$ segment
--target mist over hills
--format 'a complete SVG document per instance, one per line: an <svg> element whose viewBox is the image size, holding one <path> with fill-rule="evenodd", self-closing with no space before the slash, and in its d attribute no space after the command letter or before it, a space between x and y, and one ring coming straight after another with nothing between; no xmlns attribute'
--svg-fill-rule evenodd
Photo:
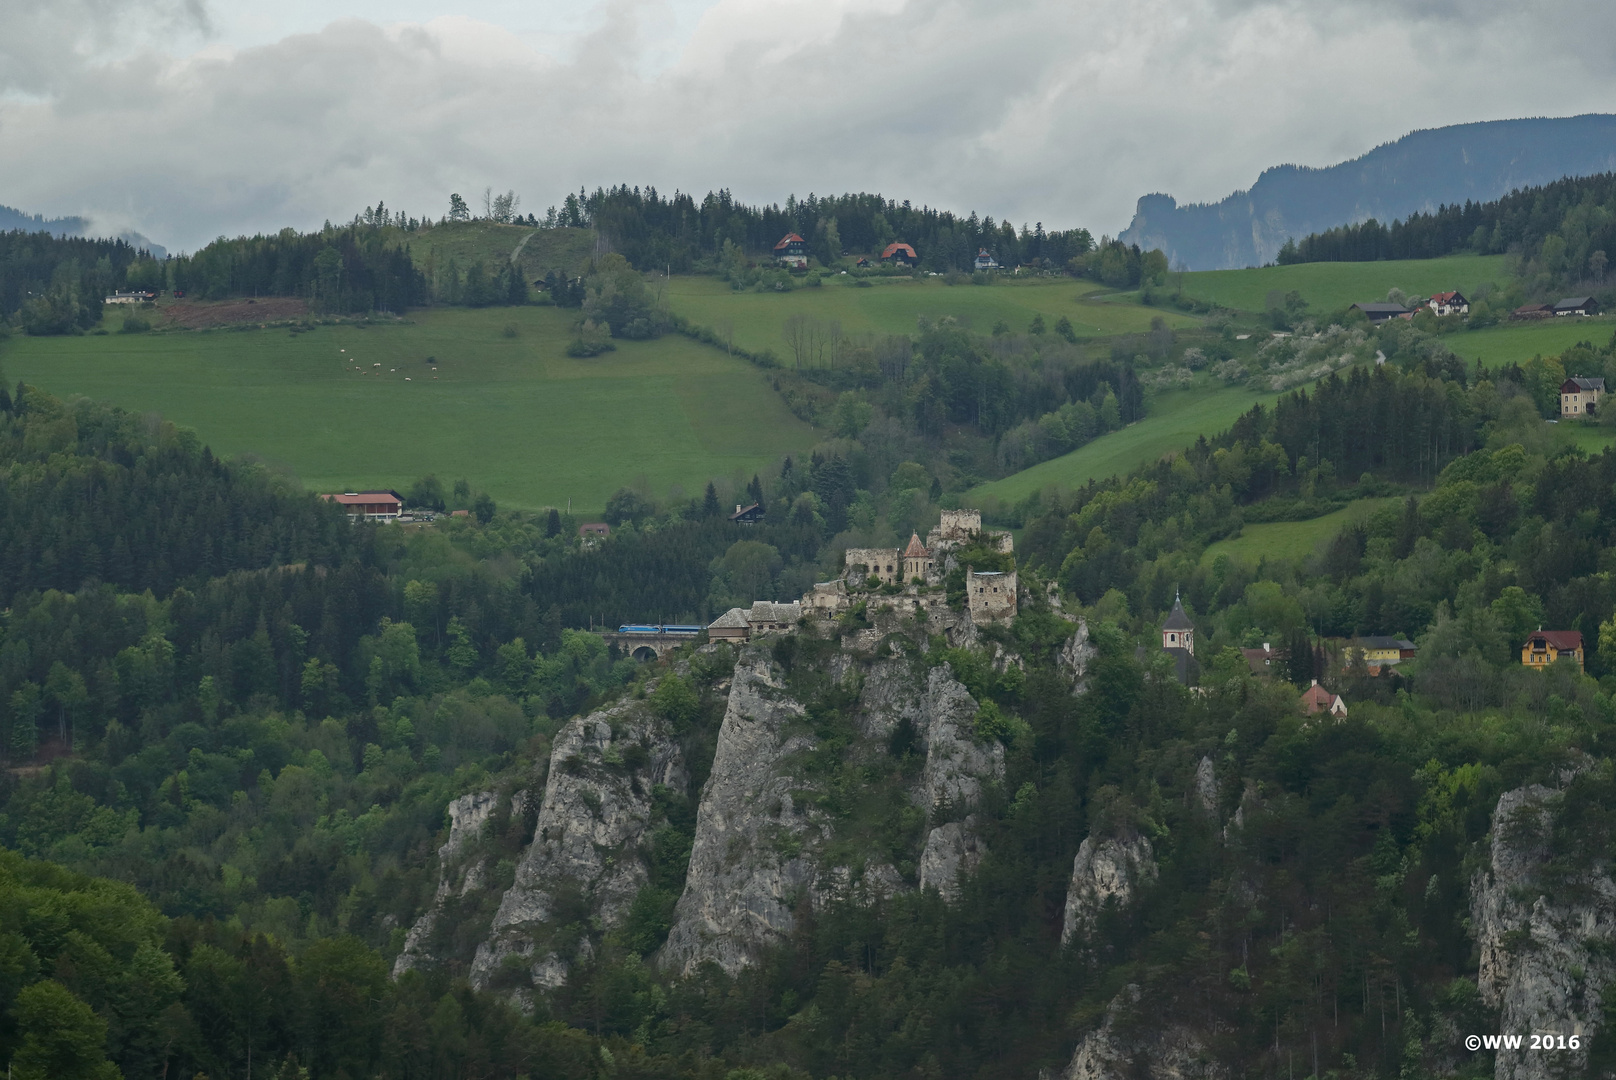
<svg viewBox="0 0 1616 1080"><path fill-rule="evenodd" d="M1439 205L1496 199L1514 189L1616 170L1616 115L1589 114L1572 117L1489 121L1416 131L1350 161L1323 168L1283 165L1264 170L1249 190L1236 192L1216 203L1179 205L1171 195L1155 193L1139 198L1134 219L1118 239L1166 252L1172 265L1197 270L1236 268L1271 263L1287 239L1373 218L1384 222L1438 209Z"/></svg>
<svg viewBox="0 0 1616 1080"><path fill-rule="evenodd" d="M46 231L58 236L105 236L104 232L93 230L93 220L80 216L71 216L56 218L47 218L42 215L31 214L0 203L0 232L15 230L31 232ZM154 257L165 258L168 250L138 232L124 231L114 234L112 238L124 240L137 248L149 251Z"/></svg>

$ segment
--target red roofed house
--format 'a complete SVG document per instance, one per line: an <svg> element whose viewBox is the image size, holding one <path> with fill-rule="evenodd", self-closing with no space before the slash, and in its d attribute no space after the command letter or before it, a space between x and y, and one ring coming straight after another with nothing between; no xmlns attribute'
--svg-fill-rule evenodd
<svg viewBox="0 0 1616 1080"><path fill-rule="evenodd" d="M773 248L776 259L783 264L798 268L807 266L808 258L805 240L799 235L793 232L783 237Z"/></svg>
<svg viewBox="0 0 1616 1080"><path fill-rule="evenodd" d="M1426 304L1437 316L1460 315L1468 315L1469 307L1468 300L1455 290L1432 295Z"/></svg>
<svg viewBox="0 0 1616 1080"><path fill-rule="evenodd" d="M1347 716L1347 708L1344 701L1339 695L1333 694L1318 684L1316 678L1310 687L1302 696L1301 701L1305 712L1310 715L1326 713L1333 717L1339 718Z"/></svg>
<svg viewBox="0 0 1616 1080"><path fill-rule="evenodd" d="M918 264L918 257L913 247L906 243L896 242L888 245L882 252L881 261L903 265L912 266Z"/></svg>
<svg viewBox="0 0 1616 1080"><path fill-rule="evenodd" d="M1580 670L1584 665L1584 652L1581 634L1577 631L1547 631L1540 629L1530 635L1521 652L1521 659L1523 666L1543 668L1563 658L1574 658Z"/></svg>
<svg viewBox="0 0 1616 1080"><path fill-rule="evenodd" d="M351 520L392 520L398 518L402 511L402 498L397 492L385 489L335 494L322 494L319 498L344 506Z"/></svg>

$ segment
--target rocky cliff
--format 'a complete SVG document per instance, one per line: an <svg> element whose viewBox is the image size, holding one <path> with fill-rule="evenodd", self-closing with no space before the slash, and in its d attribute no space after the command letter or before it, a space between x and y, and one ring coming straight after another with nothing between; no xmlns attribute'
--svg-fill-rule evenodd
<svg viewBox="0 0 1616 1080"><path fill-rule="evenodd" d="M922 762L907 794L928 830L916 867L906 874L886 858L890 852L859 849L840 833L848 811L834 809L846 797L817 780L829 766L823 757L805 772L803 761L828 749L809 719L809 704L792 697L783 668L756 644L744 651L736 666L710 777L702 793L686 885L660 963L686 975L709 961L732 973L753 962L761 949L790 933L796 924L795 908L840 899L872 899L918 885L954 896L958 875L974 866L982 851L972 820L965 812L980 796L982 785L1003 775L1003 747L976 738L973 724L978 705L945 665L926 669L918 656L851 666L836 657L826 668L844 693L859 688L846 747L833 748L836 761L871 762L890 752L895 734L902 730Z"/></svg>
<svg viewBox="0 0 1616 1080"><path fill-rule="evenodd" d="M1148 839L1138 835L1097 839L1092 835L1084 839L1075 858L1065 906L1061 944L1068 945L1075 939L1092 931L1100 914L1108 904L1121 908L1130 904L1140 886L1155 879L1157 871L1153 848Z"/></svg>
<svg viewBox="0 0 1616 1080"><path fill-rule="evenodd" d="M1079 1044L1067 1068L1061 1073L1061 1080L1127 1080L1134 1077L1147 1077L1151 1080L1218 1080L1229 1075L1227 1068L1214 1060L1196 1031L1180 1023L1162 1023L1160 1013L1145 1006L1139 986L1129 985L1110 1003L1101 1026L1088 1034Z"/></svg>
<svg viewBox="0 0 1616 1080"><path fill-rule="evenodd" d="M1581 1074L1590 1044L1604 1017L1604 996L1616 977L1616 887L1612 881L1608 853L1554 867L1550 836L1564 795L1543 786L1533 785L1504 793L1495 809L1488 862L1472 883L1472 925L1480 955L1478 986L1484 1002L1500 1011L1499 1034L1579 1036L1580 1049L1546 1053L1527 1048L1499 1050L1495 1067L1497 1080L1539 1080Z"/></svg>
<svg viewBox="0 0 1616 1080"><path fill-rule="evenodd" d="M513 884L504 894L486 940L477 950L471 973L474 986L509 986L520 997L530 987L553 988L562 984L571 965L588 954L590 943L585 927L609 930L620 923L649 875L641 848L653 818L653 792L657 784L682 789L686 770L680 750L666 725L645 701L627 700L568 723L558 734L553 745L547 782L531 842L517 867Z"/></svg>

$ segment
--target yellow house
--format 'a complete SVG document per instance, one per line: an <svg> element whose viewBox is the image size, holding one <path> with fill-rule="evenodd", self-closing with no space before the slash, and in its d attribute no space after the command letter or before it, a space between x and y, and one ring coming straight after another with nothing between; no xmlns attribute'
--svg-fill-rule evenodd
<svg viewBox="0 0 1616 1080"><path fill-rule="evenodd" d="M1584 667L1584 650L1580 631L1545 631L1540 629L1529 636L1521 651L1521 661L1524 666L1540 668L1553 664L1562 658L1574 658L1580 670Z"/></svg>
<svg viewBox="0 0 1616 1080"><path fill-rule="evenodd" d="M1360 654L1366 664L1387 665L1395 665L1404 660L1413 659L1417 648L1412 641L1388 636L1367 636L1356 639L1352 647L1353 652Z"/></svg>
<svg viewBox="0 0 1616 1080"><path fill-rule="evenodd" d="M1605 390L1604 379L1575 376L1565 380L1560 389L1562 418L1577 418L1596 415L1599 400Z"/></svg>

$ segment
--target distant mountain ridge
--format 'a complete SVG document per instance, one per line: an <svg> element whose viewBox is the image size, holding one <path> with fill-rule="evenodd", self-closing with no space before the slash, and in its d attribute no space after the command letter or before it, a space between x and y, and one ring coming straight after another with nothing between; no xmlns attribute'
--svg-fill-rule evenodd
<svg viewBox="0 0 1616 1080"><path fill-rule="evenodd" d="M1264 170L1254 185L1215 203L1179 206L1170 194L1150 194L1139 198L1134 218L1119 240L1165 251L1172 265L1201 270L1254 266L1272 262L1286 240L1373 218L1385 222L1455 203L1492 200L1519 188L1616 170L1616 114L1587 114L1573 117L1489 121L1416 131L1349 161L1322 168L1282 165Z"/></svg>
<svg viewBox="0 0 1616 1080"><path fill-rule="evenodd" d="M92 223L90 219L78 216L47 218L42 215L30 214L0 203L0 232L18 230L31 232L46 231L59 236L91 236ZM136 232L126 231L115 234L114 238L124 240L139 249L147 250L156 258L164 258L168 255L167 249Z"/></svg>

